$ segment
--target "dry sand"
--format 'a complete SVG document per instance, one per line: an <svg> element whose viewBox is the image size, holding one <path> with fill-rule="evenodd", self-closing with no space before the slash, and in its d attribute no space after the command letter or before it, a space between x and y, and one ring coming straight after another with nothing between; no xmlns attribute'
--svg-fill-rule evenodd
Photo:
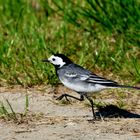
<svg viewBox="0 0 140 140"><path fill-rule="evenodd" d="M20 120L20 123L16 123L11 120L6 120L2 118L0 120L0 140L140 140L140 112L139 103L137 100L137 106L131 113L126 111L125 118L115 117L111 118L107 117L103 120L99 120L94 123L89 122L88 120L92 119L92 115L90 107L85 106L85 102L72 101L70 104L63 104L58 101L54 100L54 95L59 96L55 92L57 91L50 87L46 87L41 92L41 88L36 89L36 88L27 90L18 88L5 90L1 89L0 97L0 101L1 101L6 105L5 99L8 99L16 113L23 113L25 108L25 97L28 93L29 101L29 111L27 114L27 116ZM59 92L66 91L66 89L58 88ZM115 99L110 100L113 104ZM138 93L136 99L139 99L139 95Z"/></svg>

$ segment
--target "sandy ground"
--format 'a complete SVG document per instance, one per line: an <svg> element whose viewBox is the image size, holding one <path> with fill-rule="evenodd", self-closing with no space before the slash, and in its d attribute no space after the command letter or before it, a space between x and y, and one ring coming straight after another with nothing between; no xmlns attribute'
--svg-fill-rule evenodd
<svg viewBox="0 0 140 140"><path fill-rule="evenodd" d="M130 112L121 112L123 117L111 117L107 116L102 120L98 120L94 123L88 121L92 119L91 108L87 106L85 102L80 102L72 100L71 103L67 104L64 102L56 101L53 96L57 96L64 91L68 90L61 88L58 89L60 93L55 94L57 91L50 87L42 88L36 89L37 88L27 90L18 88L5 90L1 89L0 97L0 101L1 101L6 105L5 99L8 99L16 113L23 113L25 109L25 97L27 93L29 100L29 110L26 116L21 119L19 116L19 123L13 121L9 119L4 119L1 116L0 123L0 140L59 140L63 140L61 139L68 140L140 140L140 121L139 94L136 94L137 104L134 109ZM115 102L113 98L107 101ZM131 97L128 101L132 99ZM98 112L96 111L96 112L98 116ZM70 93L73 94L75 93Z"/></svg>

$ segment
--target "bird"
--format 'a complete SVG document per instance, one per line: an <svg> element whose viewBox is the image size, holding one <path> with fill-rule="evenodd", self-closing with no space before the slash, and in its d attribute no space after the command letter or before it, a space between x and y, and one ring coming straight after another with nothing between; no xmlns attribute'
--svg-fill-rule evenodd
<svg viewBox="0 0 140 140"><path fill-rule="evenodd" d="M86 98L90 103L91 104L93 120L96 120L96 115L94 109L94 105L93 101L90 97L89 94L96 93L106 89L115 88L127 88L140 90L140 87L135 87L131 86L123 85L120 84L115 81L106 79L106 78L99 76L77 64L72 62L68 57L63 54L59 53L51 55L48 59L44 59L41 61L46 62L48 62L54 65L56 72L56 74L63 85L73 90L79 94L80 96L80 98L67 94L63 94L57 98L57 100L61 100L65 97L67 101L69 97L70 98L73 98L77 100L82 101Z"/></svg>

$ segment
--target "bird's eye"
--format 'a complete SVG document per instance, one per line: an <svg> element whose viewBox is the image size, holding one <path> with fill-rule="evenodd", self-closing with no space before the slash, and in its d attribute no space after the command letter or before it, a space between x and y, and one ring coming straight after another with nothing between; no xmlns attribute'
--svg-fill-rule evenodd
<svg viewBox="0 0 140 140"><path fill-rule="evenodd" d="M53 61L55 61L55 58L52 58Z"/></svg>

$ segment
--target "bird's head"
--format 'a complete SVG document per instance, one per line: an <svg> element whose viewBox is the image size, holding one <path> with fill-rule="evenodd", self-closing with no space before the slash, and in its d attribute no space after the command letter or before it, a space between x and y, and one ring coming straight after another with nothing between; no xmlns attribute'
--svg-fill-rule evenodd
<svg viewBox="0 0 140 140"><path fill-rule="evenodd" d="M71 64L72 62L69 58L62 54L55 54L53 55L47 59L43 59L42 61L44 62L48 62L52 63L55 67L60 68L65 65Z"/></svg>

